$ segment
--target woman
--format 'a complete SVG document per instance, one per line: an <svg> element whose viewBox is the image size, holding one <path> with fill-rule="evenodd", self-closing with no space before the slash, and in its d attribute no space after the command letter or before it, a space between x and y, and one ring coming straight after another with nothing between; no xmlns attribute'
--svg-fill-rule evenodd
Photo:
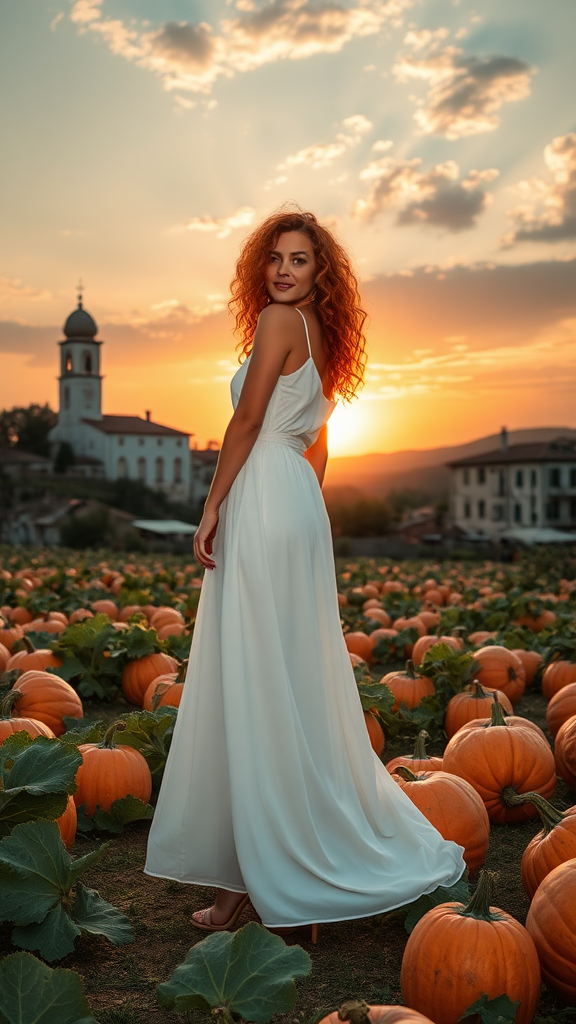
<svg viewBox="0 0 576 1024"><path fill-rule="evenodd" d="M150 835L145 871L149 874L218 888L214 905L193 915L192 923L205 930L231 929L250 898L264 925L275 928L364 917L399 907L440 886L456 883L465 869L461 847L442 838L391 778L371 748L340 623L330 528L321 490L327 456L327 423L338 395L349 400L362 382L364 361L363 314L348 257L333 237L310 213L283 213L270 217L248 237L237 265L232 304L247 357L231 381L234 413L225 434L215 474L195 538L195 557L206 567L183 696Z"/></svg>

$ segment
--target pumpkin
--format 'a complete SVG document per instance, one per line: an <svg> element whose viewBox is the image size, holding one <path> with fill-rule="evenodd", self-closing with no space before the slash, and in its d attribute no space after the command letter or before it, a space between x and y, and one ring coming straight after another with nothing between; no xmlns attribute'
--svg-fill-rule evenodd
<svg viewBox="0 0 576 1024"><path fill-rule="evenodd" d="M406 664L406 671L396 670L388 673L381 678L380 683L387 685L396 700L391 711L397 711L403 702L410 709L416 707L425 696L434 695L436 691L432 680L428 677L415 672L413 664L409 659Z"/></svg>
<svg viewBox="0 0 576 1024"><path fill-rule="evenodd" d="M70 614L69 620L69 624L74 624L74 623L83 621L87 618L94 618L94 613L88 609L82 608L78 608Z"/></svg>
<svg viewBox="0 0 576 1024"><path fill-rule="evenodd" d="M24 633L22 627L18 623L11 627L0 628L0 643L10 650L15 642L23 637Z"/></svg>
<svg viewBox="0 0 576 1024"><path fill-rule="evenodd" d="M521 661L513 652L504 647L496 645L481 648L473 653L473 657L477 664L477 673L482 685L495 689L499 689L506 694L513 704L521 697L525 689L525 672Z"/></svg>
<svg viewBox="0 0 576 1024"><path fill-rule="evenodd" d="M443 770L466 779L476 790L484 801L491 823L521 822L535 816L538 811L531 805L514 806L507 801L508 796L535 791L548 798L553 795L556 783L556 773L553 755L548 744L531 728L509 726L496 700L492 709L492 719L489 727L462 728L450 739L444 752Z"/></svg>
<svg viewBox="0 0 576 1024"><path fill-rule="evenodd" d="M449 739L468 722L490 715L494 699L498 700L508 715L512 713L512 703L502 691L489 689L484 689L478 680L474 680L460 693L454 695L447 704L444 721L444 729Z"/></svg>
<svg viewBox="0 0 576 1024"><path fill-rule="evenodd" d="M553 695L548 704L546 712L546 720L547 726L552 736L555 736L563 723L569 718L576 714L576 682L567 685L563 687Z"/></svg>
<svg viewBox="0 0 576 1024"><path fill-rule="evenodd" d="M440 616L438 612L427 609L423 609L418 612L418 616L424 624L427 631L437 626L440 621Z"/></svg>
<svg viewBox="0 0 576 1024"><path fill-rule="evenodd" d="M408 1007L396 1005L369 1005L363 1002L350 1000L344 1003L339 1009L329 1014L321 1020L318 1024L340 1024L344 1021L348 1021L352 1024L433 1024L429 1018Z"/></svg>
<svg viewBox="0 0 576 1024"><path fill-rule="evenodd" d="M142 707L146 710L156 710L157 707L167 705L178 707L181 700L188 663L186 658L181 664L176 672L166 673L159 676L151 682L144 695Z"/></svg>
<svg viewBox="0 0 576 1024"><path fill-rule="evenodd" d="M441 1024L457 1024L464 1011L484 993L490 1000L505 993L513 1002L520 1001L515 1020L517 1024L532 1024L540 993L540 968L535 944L525 928L511 915L490 905L490 881L488 872L482 871L473 896L466 906L461 903L445 903L433 908L418 921L409 937L403 956L401 971L401 988L404 1002Z"/></svg>
<svg viewBox="0 0 576 1024"><path fill-rule="evenodd" d="M412 660L415 665L420 665L426 653L433 647L440 643L445 644L453 649L458 650L462 650L462 641L452 636L441 636L439 637L426 635L418 638L414 645L412 653Z"/></svg>
<svg viewBox="0 0 576 1024"><path fill-rule="evenodd" d="M131 746L114 744L114 733L125 729L125 722L115 722L109 727L100 743L88 743L78 746L83 759L76 776L77 789L73 796L77 807L84 805L86 814L91 817L98 806L107 812L115 800L131 795L145 802L149 800L152 788L151 774L147 762L141 753Z"/></svg>
<svg viewBox="0 0 576 1024"><path fill-rule="evenodd" d="M10 650L2 643L0 643L0 674L5 670L7 663L11 656Z"/></svg>
<svg viewBox="0 0 576 1024"><path fill-rule="evenodd" d="M178 664L175 658L161 652L147 655L128 661L122 672L122 688L125 695L130 702L141 706L146 690L152 681L162 674L177 671Z"/></svg>
<svg viewBox="0 0 576 1024"><path fill-rule="evenodd" d="M343 635L348 652L357 654L370 664L372 658L373 643L366 633L359 631L354 631Z"/></svg>
<svg viewBox="0 0 576 1024"><path fill-rule="evenodd" d="M13 732L25 731L33 738L40 735L55 739L55 733L42 721L27 717L12 717L12 710L21 696L18 690L14 689L8 692L0 704L0 746Z"/></svg>
<svg viewBox="0 0 576 1024"><path fill-rule="evenodd" d="M397 650L393 642L397 638L398 634L396 630L392 628L380 627L369 633L369 638L372 652L380 640L387 640L390 644L390 651L391 655L397 654Z"/></svg>
<svg viewBox="0 0 576 1024"><path fill-rule="evenodd" d="M184 624L184 618L181 612L174 608L170 607L163 607L158 609L150 619L150 625L157 630L161 628L169 622L175 622Z"/></svg>
<svg viewBox="0 0 576 1024"><path fill-rule="evenodd" d="M471 785L461 778L443 771L420 771L416 774L403 764L394 769L393 776L418 809L446 840L451 840L464 848L463 856L470 874L475 874L484 863L489 846L490 824L486 809L481 798Z"/></svg>
<svg viewBox="0 0 576 1024"><path fill-rule="evenodd" d="M372 607L365 610L364 617L368 623L377 622L381 627L388 628L390 627L392 620L390 615L381 607Z"/></svg>
<svg viewBox="0 0 576 1024"><path fill-rule="evenodd" d="M381 726L375 714L369 711L364 711L364 717L371 745L375 753L380 756L384 750L385 742L384 734Z"/></svg>
<svg viewBox="0 0 576 1024"><path fill-rule="evenodd" d="M127 605L122 608L119 613L118 621L128 623L130 618L134 615L141 612L141 606L136 604L131 605Z"/></svg>
<svg viewBox="0 0 576 1024"><path fill-rule="evenodd" d="M22 640L25 646L24 649L12 654L6 666L7 671L16 668L23 672L32 669L44 670L49 667L60 667L62 663L61 659L57 658L51 650L47 649L36 649L26 636Z"/></svg>
<svg viewBox="0 0 576 1024"><path fill-rule="evenodd" d="M543 829L530 841L523 854L521 865L522 884L528 896L532 899L539 885L549 872L559 864L576 856L576 805L561 812L537 793L528 793L517 797L514 801L531 802L536 808L542 821Z"/></svg>
<svg viewBox="0 0 576 1024"><path fill-rule="evenodd" d="M556 616L554 612L550 610L543 610L540 614L525 613L514 620L517 624L528 628L533 632L538 633L547 627L553 625L556 620Z"/></svg>
<svg viewBox="0 0 576 1024"><path fill-rule="evenodd" d="M571 662L560 659L552 662L545 668L542 678L542 692L548 701L560 690L571 683L576 682L576 663Z"/></svg>
<svg viewBox="0 0 576 1024"><path fill-rule="evenodd" d="M535 680L537 674L543 663L543 657L539 652L532 650L525 650L520 648L512 649L512 653L516 654L522 663L525 672L526 688L531 687Z"/></svg>
<svg viewBox="0 0 576 1024"><path fill-rule="evenodd" d="M363 658L356 654L349 652L350 662L353 668L358 666L367 664Z"/></svg>
<svg viewBox="0 0 576 1024"><path fill-rule="evenodd" d="M402 755L394 758L387 762L385 767L391 775L400 765L410 768L413 772L427 771L425 772L434 772L441 771L443 766L443 759L440 757L431 757L426 753L425 742L430 737L425 730L421 730L418 735L415 742L414 750L412 755Z"/></svg>
<svg viewBox="0 0 576 1024"><path fill-rule="evenodd" d="M32 669L24 672L17 680L17 687L14 692L18 692L19 697L14 706L13 717L29 717L47 724L56 736L60 736L65 730L63 717L83 718L82 703L77 693L66 681L51 673Z"/></svg>
<svg viewBox="0 0 576 1024"><path fill-rule="evenodd" d="M417 616L411 617L398 617L393 623L393 628L398 632L405 629L412 629L417 631L417 638L427 634L427 628L422 619ZM414 643L409 643L404 646L405 655L408 659L412 657Z"/></svg>
<svg viewBox="0 0 576 1024"><path fill-rule="evenodd" d="M77 828L77 816L76 805L74 801L74 797L70 795L64 812L56 821L59 828L62 840L67 849L70 850L74 844Z"/></svg>
<svg viewBox="0 0 576 1024"><path fill-rule="evenodd" d="M23 606L17 606L11 609L7 617L12 625L18 624L22 626L32 620L33 616L27 608Z"/></svg>
<svg viewBox="0 0 576 1024"><path fill-rule="evenodd" d="M159 628L157 628L157 636L159 640L162 640L169 636L175 635L180 636L186 632L186 627L184 623L173 621L169 621Z"/></svg>
<svg viewBox="0 0 576 1024"><path fill-rule="evenodd" d="M113 601L109 599L100 599L91 603L91 607L94 612L107 615L112 621L116 621L118 618L119 610L117 604Z"/></svg>
<svg viewBox="0 0 576 1024"><path fill-rule="evenodd" d="M493 631L484 631L480 630L470 633L468 636L468 642L474 646L478 647L486 642L486 640L495 638L497 634Z"/></svg>
<svg viewBox="0 0 576 1024"><path fill-rule="evenodd" d="M461 726L461 730L485 729L494 724L494 718L498 718L498 725L503 712L503 706L498 700L495 691L492 706L489 717L485 717L472 720ZM537 734L548 748L549 746L548 741L542 729L534 722L522 716L517 716L513 714L506 714L505 719L505 725L510 728L522 728L531 730Z"/></svg>
<svg viewBox="0 0 576 1024"><path fill-rule="evenodd" d="M554 753L557 772L569 789L576 790L576 714L563 723L556 736Z"/></svg>
<svg viewBox="0 0 576 1024"><path fill-rule="evenodd" d="M526 927L535 944L540 962L543 979L548 987L571 1006L576 1006L576 857L557 866L543 879L534 896L527 916Z"/></svg>

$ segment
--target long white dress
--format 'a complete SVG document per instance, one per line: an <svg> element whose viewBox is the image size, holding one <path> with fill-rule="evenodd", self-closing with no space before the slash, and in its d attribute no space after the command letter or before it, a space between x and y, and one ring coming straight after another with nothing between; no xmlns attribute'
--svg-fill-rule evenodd
<svg viewBox="0 0 576 1024"><path fill-rule="evenodd" d="M314 442L336 405L325 397L308 341L309 358L296 372L278 377L256 444L221 505L213 552L216 568L205 572L182 700L149 837L145 873L155 876L248 893L263 923L274 928L371 916L403 905L440 886L454 884L465 870L461 847L442 838L389 775L371 747L340 622L330 526L318 479L303 453ZM249 360L249 356L231 380L232 402L236 408Z"/></svg>

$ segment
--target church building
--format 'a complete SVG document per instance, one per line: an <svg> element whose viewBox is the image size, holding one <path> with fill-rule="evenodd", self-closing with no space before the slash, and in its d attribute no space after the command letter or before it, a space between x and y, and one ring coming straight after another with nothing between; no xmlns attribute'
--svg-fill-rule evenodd
<svg viewBox="0 0 576 1024"><path fill-rule="evenodd" d="M59 402L58 422L49 434L52 456L56 456L62 443L69 443L74 454L74 474L116 480L120 478L139 480L152 488L163 492L171 501L188 501L191 493L191 463L188 433L154 422L147 410L145 417L102 414L101 340L97 339L98 329L93 317L83 308L81 292L77 308L69 315L63 328L64 338L58 343L60 347Z"/></svg>

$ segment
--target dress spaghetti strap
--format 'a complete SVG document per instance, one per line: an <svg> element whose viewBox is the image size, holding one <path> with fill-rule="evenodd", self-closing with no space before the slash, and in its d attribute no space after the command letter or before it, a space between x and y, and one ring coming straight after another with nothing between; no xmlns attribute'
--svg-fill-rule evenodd
<svg viewBox="0 0 576 1024"><path fill-rule="evenodd" d="M312 358L311 348L310 343L308 328L307 322L305 317L301 310L297 307L295 307L300 314L303 320L305 328L308 347L309 353L309 357Z"/></svg>

